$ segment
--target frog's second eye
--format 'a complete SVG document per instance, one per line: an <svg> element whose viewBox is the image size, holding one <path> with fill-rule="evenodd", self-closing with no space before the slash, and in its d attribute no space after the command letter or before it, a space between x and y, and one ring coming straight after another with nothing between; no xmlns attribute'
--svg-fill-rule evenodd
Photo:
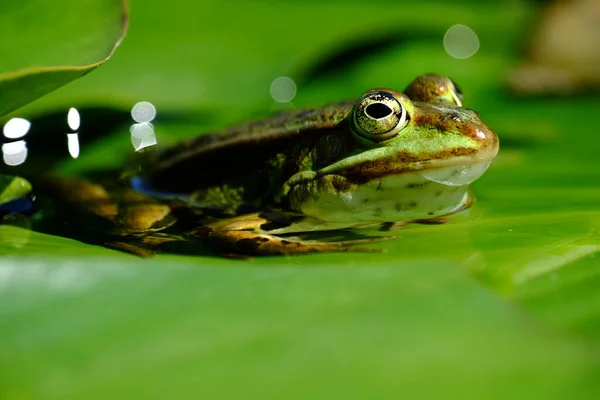
<svg viewBox="0 0 600 400"><path fill-rule="evenodd" d="M358 100L354 108L352 124L356 132L361 136L377 142L389 139L397 135L406 125L409 119L406 109L394 95L390 93L382 91L369 93Z"/></svg>

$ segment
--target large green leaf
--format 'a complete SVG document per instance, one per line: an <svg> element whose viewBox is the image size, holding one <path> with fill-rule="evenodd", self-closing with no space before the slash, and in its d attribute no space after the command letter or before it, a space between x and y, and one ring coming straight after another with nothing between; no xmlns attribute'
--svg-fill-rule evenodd
<svg viewBox="0 0 600 400"><path fill-rule="evenodd" d="M128 18L126 0L87 0L83 1L65 0L48 1L40 0L21 1L15 0L4 0L0 6L0 87L0 116L16 109L90 72L108 60L123 38L126 30Z"/></svg>
<svg viewBox="0 0 600 400"><path fill-rule="evenodd" d="M4 300L11 303L3 311L0 350L4 393L15 396L53 398L163 398L168 394L175 397L262 398L291 398L324 397L347 398L416 396L420 398L441 396L551 398L585 395L593 384L593 360L588 353L591 346L533 325L518 308L502 300L464 275L457 264L430 259L417 262L380 260L366 267L362 256L355 263L323 262L318 267L296 264L300 260L287 259L265 267L259 259L246 264L175 257L164 257L140 263L105 251L96 251L55 263L38 256L5 258L3 262ZM73 246L53 239L37 237L38 245ZM108 265L103 257L112 257L113 265Z"/></svg>

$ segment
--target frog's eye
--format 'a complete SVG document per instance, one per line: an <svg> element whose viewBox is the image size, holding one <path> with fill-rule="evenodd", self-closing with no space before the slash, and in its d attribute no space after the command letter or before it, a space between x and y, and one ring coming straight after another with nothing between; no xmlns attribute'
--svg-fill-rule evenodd
<svg viewBox="0 0 600 400"><path fill-rule="evenodd" d="M409 120L409 116L406 109L393 94L383 91L372 92L367 94L357 101L353 111L353 123L356 133L366 138L377 142L389 139L397 135L407 124Z"/></svg>
<svg viewBox="0 0 600 400"><path fill-rule="evenodd" d="M462 107L462 92L458 85L449 77L429 73L420 76L414 79L406 88L403 93L407 95L412 101L417 101L443 105Z"/></svg>

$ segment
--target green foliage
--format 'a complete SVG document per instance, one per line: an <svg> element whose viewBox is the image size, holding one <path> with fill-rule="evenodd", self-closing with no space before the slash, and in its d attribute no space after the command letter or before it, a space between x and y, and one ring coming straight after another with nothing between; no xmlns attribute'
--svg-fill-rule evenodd
<svg viewBox="0 0 600 400"><path fill-rule="evenodd" d="M208 256L161 255L146 261L104 248L8 226L0 226L0 376L0 392L7 398L209 397L305 398L426 397L511 398L592 398L598 391L600 320L600 264L597 257L600 235L600 169L597 165L598 138L590 122L598 112L598 97L519 100L505 95L502 79L512 63L531 11L525 1L490 2L442 4L361 1L288 3L229 1L225 3L133 1L131 34L107 66L19 112L26 114L80 104L105 104L126 109L135 101L151 100L160 112L189 111L189 119L155 121L159 141L196 134L200 125L211 128L272 110L267 88L275 76L290 75L301 82L302 72L342 44L381 31L441 31L439 40L417 39L393 46L342 68L334 74L300 83L295 105L317 104L355 95L370 85L403 88L414 75L430 71L450 75L463 87L466 105L476 109L501 138L501 154L474 187L478 203L467 213L444 225L414 225L398 231L399 239L379 244L385 254L333 254L229 260ZM126 127L93 147L82 149L81 159L61 165L64 172L120 164L125 160L116 149L130 148ZM440 43L443 30L455 23L469 24L480 36L482 49L471 59L456 60L446 56Z"/></svg>
<svg viewBox="0 0 600 400"><path fill-rule="evenodd" d="M90 0L86 1L58 0L50 2L42 0L21 1L11 0L3 0L0 10L0 85L0 116L17 109L46 94L72 81L85 75L104 63L109 58L124 36L128 19L125 0Z"/></svg>
<svg viewBox="0 0 600 400"><path fill-rule="evenodd" d="M24 196L28 194L31 190L31 184L26 180L20 177L16 177L8 175L0 175L0 205L6 203Z"/></svg>

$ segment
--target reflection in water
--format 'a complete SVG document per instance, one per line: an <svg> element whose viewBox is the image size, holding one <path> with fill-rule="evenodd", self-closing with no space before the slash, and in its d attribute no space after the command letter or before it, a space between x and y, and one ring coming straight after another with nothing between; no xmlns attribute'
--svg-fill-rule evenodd
<svg viewBox="0 0 600 400"><path fill-rule="evenodd" d="M17 139L22 137L26 135L30 128L31 124L28 120L21 118L13 118L7 122L4 126L3 130L5 138L13 139Z"/></svg>
<svg viewBox="0 0 600 400"><path fill-rule="evenodd" d="M19 140L15 142L2 144L2 150L4 163L9 166L16 166L22 164L26 160L28 152L25 140ZM4 125L3 132L5 137L9 139L19 139L26 135L32 125L28 120L21 118L13 118Z"/></svg>
<svg viewBox="0 0 600 400"><path fill-rule="evenodd" d="M477 34L470 28L464 25L456 24L448 29L444 36L443 43L447 54L454 58L461 59L465 59L471 57L478 51L480 43Z"/></svg>
<svg viewBox="0 0 600 400"><path fill-rule="evenodd" d="M273 80L270 87L270 94L274 100L280 103L286 103L291 101L295 97L297 89L295 82L291 78L283 76L284 77L279 77Z"/></svg>
<svg viewBox="0 0 600 400"><path fill-rule="evenodd" d="M132 143L135 150L138 151L144 148L157 144L156 135L155 137L154 127L151 122L156 117L156 108L150 102L142 101L134 105L131 112L132 117L137 123L132 125L130 129Z"/></svg>
<svg viewBox="0 0 600 400"><path fill-rule="evenodd" d="M12 166L16 166L22 164L26 160L28 152L25 140L19 140L19 141L8 143L2 144L3 159L6 165Z"/></svg>
<svg viewBox="0 0 600 400"><path fill-rule="evenodd" d="M154 132L154 128L152 124L148 122L133 124L130 130L131 134L131 139L135 150L138 151L142 149L156 144L157 142L156 137Z"/></svg>
<svg viewBox="0 0 600 400"><path fill-rule="evenodd" d="M79 143L78 132L72 133L67 133L67 142L69 154L74 158L78 158L80 151L80 147ZM76 108L70 108L67 116L67 120L69 127L72 131L77 131L80 126L80 115Z"/></svg>
<svg viewBox="0 0 600 400"><path fill-rule="evenodd" d="M68 124L70 128L72 131L76 131L79 129L80 125L80 115L78 111L74 108L70 108L68 112L67 119Z"/></svg>
<svg viewBox="0 0 600 400"><path fill-rule="evenodd" d="M78 134L77 132L73 133L67 133L68 145L68 150L70 154L73 158L78 158L80 150Z"/></svg>

